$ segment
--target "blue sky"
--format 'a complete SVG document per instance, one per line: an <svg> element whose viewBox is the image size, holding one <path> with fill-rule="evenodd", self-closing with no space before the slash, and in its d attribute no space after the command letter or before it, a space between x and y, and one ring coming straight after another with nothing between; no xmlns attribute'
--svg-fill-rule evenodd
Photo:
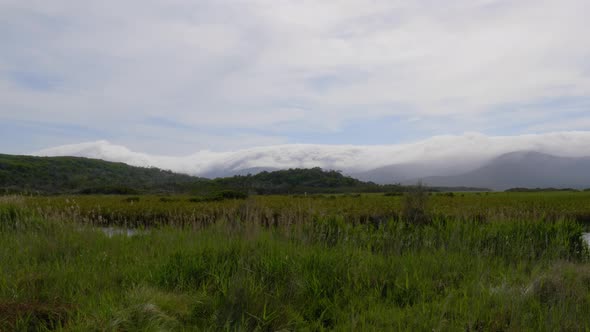
<svg viewBox="0 0 590 332"><path fill-rule="evenodd" d="M0 153L26 153L59 145L103 140L151 154L186 155L200 150L225 151L289 143L375 145L407 143L440 135L460 135L470 131L492 136L590 130L590 39L586 36L590 3L584 0L547 1L449 0L443 6L434 1L346 0L335 1L239 0L102 1L98 2L2 0L0 10Z"/></svg>

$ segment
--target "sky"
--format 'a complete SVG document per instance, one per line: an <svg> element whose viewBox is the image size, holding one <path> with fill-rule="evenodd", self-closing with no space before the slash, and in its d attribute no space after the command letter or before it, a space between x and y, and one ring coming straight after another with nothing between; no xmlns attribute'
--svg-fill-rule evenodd
<svg viewBox="0 0 590 332"><path fill-rule="evenodd" d="M87 1L65 0L0 0L0 153L31 153L59 146L92 142L96 145L107 144L146 154L175 157L295 144L342 146L404 146L446 135L464 137L473 133L487 137L553 137L547 133L590 132L590 19L590 0L448 0L443 2L431 0L400 1L390 0L117 0Z"/></svg>

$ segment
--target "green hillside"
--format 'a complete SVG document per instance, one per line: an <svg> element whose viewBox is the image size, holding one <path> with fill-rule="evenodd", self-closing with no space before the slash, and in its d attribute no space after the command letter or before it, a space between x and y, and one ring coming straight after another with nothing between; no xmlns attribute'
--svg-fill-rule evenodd
<svg viewBox="0 0 590 332"><path fill-rule="evenodd" d="M0 190L6 193L30 193L53 194L67 193L100 194L170 193L208 193L231 189L251 193L267 194L272 193L334 192L363 191L369 190L374 191L383 190L383 187L370 183L366 183L343 175L336 171L325 171L319 168L305 169L293 169L270 172L263 172L255 175L237 176L212 180L174 173L156 168L133 167L123 163L108 162L101 160L76 157L41 157L6 155L0 154Z"/></svg>
<svg viewBox="0 0 590 332"><path fill-rule="evenodd" d="M133 167L123 163L117 163L94 159L74 157L41 157L8 155L0 154L0 190L7 192L20 192L53 194L57 193L95 193L118 194L153 192L183 192L188 190L203 179L154 168Z"/></svg>
<svg viewBox="0 0 590 332"><path fill-rule="evenodd" d="M364 182L344 175L337 171L331 170L327 171L317 167L308 169L292 169L269 172L262 172L255 175L237 176L215 179L209 185L221 188L226 188L244 190L261 194L300 193L307 193L319 192L328 193L351 192L376 191L383 191L389 188L395 187L399 189L399 186L382 186L369 182Z"/></svg>
<svg viewBox="0 0 590 332"><path fill-rule="evenodd" d="M0 193L65 194L131 194L154 193L188 193L200 195L216 194L228 190L238 191L247 194L292 194L315 193L404 192L409 188L399 185L380 185L370 182L363 182L333 170L323 170L319 167L307 169L292 169L269 172L262 172L255 175L242 175L211 180L154 168L135 167L125 164L78 157L44 157L20 156L0 154ZM444 188L431 188L432 191L444 191ZM476 188L460 188L465 191Z"/></svg>

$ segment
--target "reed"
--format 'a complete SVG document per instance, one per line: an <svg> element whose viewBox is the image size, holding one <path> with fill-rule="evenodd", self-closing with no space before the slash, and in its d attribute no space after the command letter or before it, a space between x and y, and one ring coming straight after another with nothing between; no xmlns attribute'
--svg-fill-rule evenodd
<svg viewBox="0 0 590 332"><path fill-rule="evenodd" d="M263 331L294 330L584 330L590 326L590 269L588 249L581 238L584 225L570 216L587 208L562 201L566 195L530 196L510 193L485 201L485 195L430 196L426 210L428 222L415 223L402 217L403 198L381 195L301 197L276 196L211 202L190 202L188 197L139 196L139 200L107 196L31 198L0 200L0 330L128 331L133 330L251 330ZM130 236L125 233L106 234L98 225L139 225L143 230ZM524 204L520 210L510 200L511 196ZM586 198L587 193L569 193Z"/></svg>

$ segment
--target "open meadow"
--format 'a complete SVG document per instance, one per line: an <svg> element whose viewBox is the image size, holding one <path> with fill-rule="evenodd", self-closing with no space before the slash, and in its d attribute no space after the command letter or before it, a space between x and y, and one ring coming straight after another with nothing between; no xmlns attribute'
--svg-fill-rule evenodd
<svg viewBox="0 0 590 332"><path fill-rule="evenodd" d="M590 330L590 268L588 247L582 237L590 222L590 192L565 191L521 193L432 193L255 196L214 200L179 195L143 196L0 196L0 331L125 331L200 330L287 331L294 330L521 331Z"/></svg>

